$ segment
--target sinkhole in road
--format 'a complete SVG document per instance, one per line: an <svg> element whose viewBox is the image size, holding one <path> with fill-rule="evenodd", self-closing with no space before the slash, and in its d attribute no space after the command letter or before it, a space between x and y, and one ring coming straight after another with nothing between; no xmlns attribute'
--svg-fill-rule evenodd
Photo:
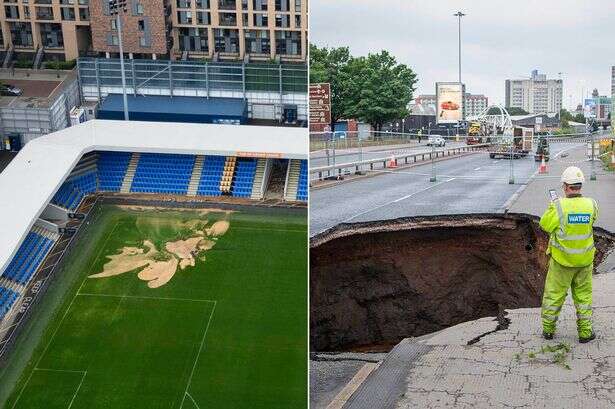
<svg viewBox="0 0 615 409"><path fill-rule="evenodd" d="M497 315L505 309L540 306L548 260L545 252L549 237L539 229L537 217L521 214L482 214L451 216L420 217L365 223L340 225L310 239L310 342L312 351L387 351L403 338L423 335L470 320ZM605 255L614 247L615 237L606 231L595 228L595 239L597 252L595 265L599 265Z"/></svg>

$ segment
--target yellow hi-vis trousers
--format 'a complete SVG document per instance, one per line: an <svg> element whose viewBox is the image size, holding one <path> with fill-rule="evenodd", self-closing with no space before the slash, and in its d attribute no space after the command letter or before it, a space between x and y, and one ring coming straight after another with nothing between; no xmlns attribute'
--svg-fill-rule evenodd
<svg viewBox="0 0 615 409"><path fill-rule="evenodd" d="M556 328L556 324L561 308L565 301L568 290L570 287L577 314L577 327L579 338L586 338L590 336L592 332L592 282L593 264L585 267L566 267L558 263L552 258L550 258L548 271L545 283L542 304L542 317L543 331L546 333L554 333Z"/></svg>

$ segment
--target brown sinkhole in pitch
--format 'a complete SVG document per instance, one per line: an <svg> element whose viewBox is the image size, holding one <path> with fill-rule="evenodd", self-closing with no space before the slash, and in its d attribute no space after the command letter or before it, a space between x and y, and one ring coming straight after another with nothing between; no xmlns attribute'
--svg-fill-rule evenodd
<svg viewBox="0 0 615 409"><path fill-rule="evenodd" d="M540 306L548 259L545 254L548 238L539 228L536 218L528 215L503 215L442 216L342 225L312 238L310 256L310 341L312 351L386 351L404 338L423 335L470 320L496 315L505 309ZM613 245L613 235L595 233L597 249L596 266Z"/></svg>

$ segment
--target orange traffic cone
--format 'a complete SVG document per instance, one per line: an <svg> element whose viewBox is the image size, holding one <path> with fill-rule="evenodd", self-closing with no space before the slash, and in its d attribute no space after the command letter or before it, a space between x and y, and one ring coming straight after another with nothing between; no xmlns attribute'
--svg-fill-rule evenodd
<svg viewBox="0 0 615 409"><path fill-rule="evenodd" d="M544 174L547 173L547 168L546 163L544 157L544 155L540 155L542 156L542 160L540 165L539 168L539 172L540 174Z"/></svg>
<svg viewBox="0 0 615 409"><path fill-rule="evenodd" d="M615 151L611 153L611 160L610 167L611 169L615 169Z"/></svg>
<svg viewBox="0 0 615 409"><path fill-rule="evenodd" d="M397 167L397 163L394 155L391 155L391 156L388 163L387 164L387 168L395 168Z"/></svg>

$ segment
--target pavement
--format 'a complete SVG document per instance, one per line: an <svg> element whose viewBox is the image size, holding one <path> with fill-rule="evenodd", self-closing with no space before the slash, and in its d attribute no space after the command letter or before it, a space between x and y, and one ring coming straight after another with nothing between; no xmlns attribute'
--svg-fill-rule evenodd
<svg viewBox="0 0 615 409"><path fill-rule="evenodd" d="M435 163L436 182L430 182L432 164L428 163L398 170L383 170L375 172L380 176L362 178L320 189L313 189L310 193L310 236L314 235L333 227L339 223L381 220L412 216L429 215L479 213L503 213L512 196L523 188L537 171L539 164L531 157L513 160L514 184L509 184L510 174L510 159L490 159L487 152L479 152ZM550 150L553 156L583 145L576 143L553 143Z"/></svg>
<svg viewBox="0 0 615 409"><path fill-rule="evenodd" d="M610 270L598 269L601 273L594 276L594 326L597 331L597 339L587 344L577 343L575 310L569 296L561 313L555 339L547 342L541 338L540 308L507 310L510 323L497 329L498 323L493 316L460 324L426 336L406 339L400 343L366 379L347 402L344 408L596 408L615 408L615 268ZM549 162L549 174L545 176L531 175L512 200L508 200L509 211L541 215L548 202L547 189L559 187L559 175L566 166L574 164L588 172L590 164L585 160L585 147L569 147L567 155ZM587 181L583 193L596 199L602 209L598 225L615 233L615 212L611 210L615 196L615 173L602 171L598 165L598 181ZM561 363L555 363L555 354L541 349L547 345L554 346L559 343L566 344L571 349L561 355ZM614 251L607 260L613 266ZM468 341L478 337L478 341L468 346Z"/></svg>

